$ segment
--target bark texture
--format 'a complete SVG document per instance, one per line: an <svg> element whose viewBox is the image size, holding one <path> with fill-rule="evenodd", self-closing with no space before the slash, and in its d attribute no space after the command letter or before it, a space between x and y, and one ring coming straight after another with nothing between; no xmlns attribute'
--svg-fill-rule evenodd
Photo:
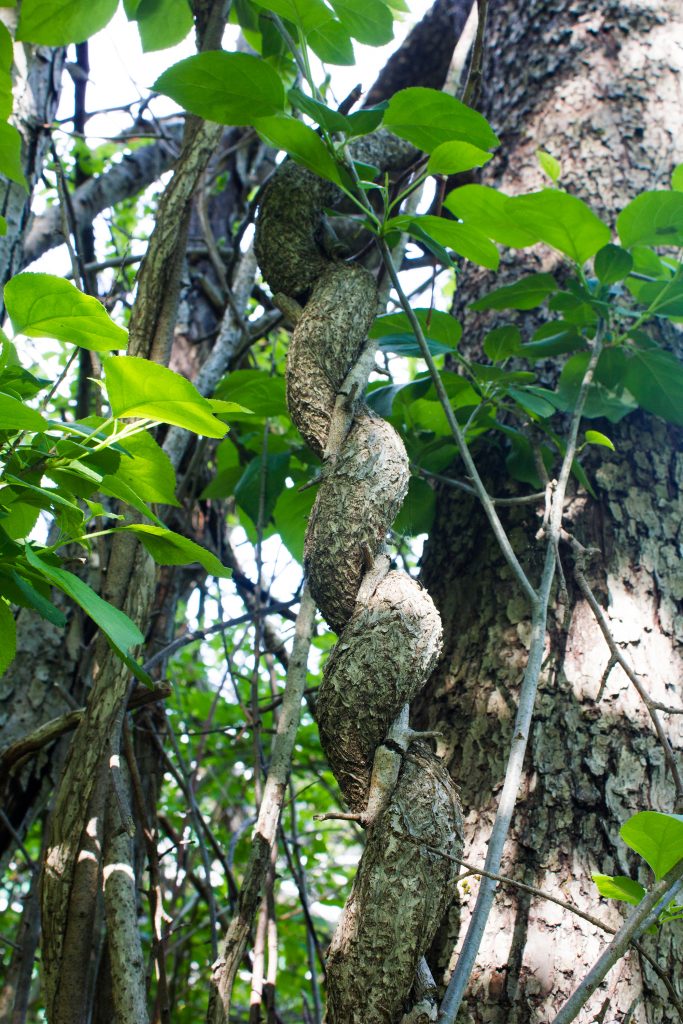
<svg viewBox="0 0 683 1024"><path fill-rule="evenodd" d="M349 383L357 369L365 366L365 337L378 303L375 281L368 272L336 262L325 250L322 205L336 198L327 186L289 163L276 174L262 200L256 246L264 276L274 290L284 290L288 298L308 298L294 331L288 375L289 412L305 438L324 459L322 479L310 521L305 546L305 566L312 593L340 640L329 662L317 699L322 742L346 798L370 830L353 890L332 943L327 970L328 1024L396 1024L410 1008L409 995L422 957L440 921L455 873L455 863L439 854L460 849L460 814L453 783L426 744L414 744L407 725L407 701L423 684L440 650L440 621L430 598L410 576L388 571L383 539L404 497L408 481L407 455L395 430L354 399L368 372ZM384 133L365 146L384 170L400 169L413 155Z"/></svg>
<svg viewBox="0 0 683 1024"><path fill-rule="evenodd" d="M544 147L563 161L563 183L608 219L641 189L665 186L672 167L682 159L680 89L683 26L679 4L662 0L646 4L550 2L524 4L501 2L490 9L481 109L502 139L500 152L482 178L512 194L542 186L534 150ZM509 875L565 898L615 926L622 918L618 906L598 899L590 872L627 874L649 885L648 872L617 837L620 824L638 809L673 810L673 792L650 720L622 670L614 668L601 692L601 679L610 655L590 611L572 584L572 559L562 550L572 615L567 636L560 629L564 607L559 598L549 640L554 649L540 690L522 790L504 868ZM441 667L419 699L422 722L445 732L443 751L455 777L462 781L467 861L482 864L504 769L529 631L529 616L474 501L453 491L440 491L437 518L424 558L423 577L442 614L446 640ZM591 470L598 500L579 492L567 510L565 525L582 543L602 549L588 579L609 619L615 638L655 700L680 708L683 575L680 568L681 433L651 417L633 414L619 424L603 425L618 450L594 459ZM501 887L459 1020L480 1024L539 1024L549 1020L603 948L608 938L595 927L548 903ZM678 1018L661 981L632 951L611 973L579 1019L592 1021L606 1002L604 1020L662 1024ZM681 929L671 925L643 942L682 994ZM475 900L476 882L469 882L434 947L433 962L443 972ZM534 538L540 510L532 508L505 516L511 536L534 580L539 579ZM553 269L552 256L543 252L509 258L496 283L507 284L526 269ZM504 489L503 452L478 453L496 495ZM491 285L481 274L466 271L458 278L463 306ZM682 717L664 716L672 742L679 752L683 743ZM484 325L467 314L468 335L475 347Z"/></svg>

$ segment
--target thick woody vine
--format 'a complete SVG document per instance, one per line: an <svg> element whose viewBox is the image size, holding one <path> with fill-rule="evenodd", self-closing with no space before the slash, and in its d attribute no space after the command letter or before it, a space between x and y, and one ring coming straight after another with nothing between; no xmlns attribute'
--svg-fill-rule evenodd
<svg viewBox="0 0 683 1024"><path fill-rule="evenodd" d="M321 241L323 208L337 199L334 187L289 162L278 171L263 195L257 233L257 253L264 276L295 325L288 358L287 383L289 411L306 442L324 460L321 480L306 539L305 568L313 598L340 639L327 664L316 705L322 743L347 804L367 829L367 842L352 892L330 948L327 967L329 1024L386 1022L435 1019L434 997L422 959L446 906L455 871L453 861L439 854L461 850L461 818L454 785L430 747L408 725L408 704L425 682L438 656L441 643L441 620L428 594L407 574L391 569L384 538L406 494L409 476L408 458L398 434L360 399L375 352L366 337L379 306L375 277L367 270L328 255ZM398 170L412 157L410 148L382 135L372 141L385 171Z"/></svg>

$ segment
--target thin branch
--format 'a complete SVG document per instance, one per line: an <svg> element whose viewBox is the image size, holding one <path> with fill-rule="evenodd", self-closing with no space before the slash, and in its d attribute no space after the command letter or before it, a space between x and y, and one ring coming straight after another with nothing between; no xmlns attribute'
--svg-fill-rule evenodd
<svg viewBox="0 0 683 1024"><path fill-rule="evenodd" d="M478 17L477 22L477 30L469 70L462 97L464 103L471 106L475 105L481 85L485 36L488 8L488 0L477 0Z"/></svg>
<svg viewBox="0 0 683 1024"><path fill-rule="evenodd" d="M427 470L420 467L416 467L416 472L426 479L431 479L448 485L476 497L477 493L474 487L464 482L436 473ZM498 506L516 506L530 504L537 504L545 498L545 492L537 492L532 494L520 496L503 498L491 498L492 504Z"/></svg>

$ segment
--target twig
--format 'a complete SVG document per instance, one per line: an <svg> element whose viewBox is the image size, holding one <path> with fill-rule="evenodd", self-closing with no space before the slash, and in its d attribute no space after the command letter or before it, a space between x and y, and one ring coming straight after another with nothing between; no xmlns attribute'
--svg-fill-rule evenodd
<svg viewBox="0 0 683 1024"><path fill-rule="evenodd" d="M475 104L481 84L484 46L486 25L488 9L488 0L477 0L478 18L476 35L469 70L462 97L464 103L471 106Z"/></svg>
<svg viewBox="0 0 683 1024"><path fill-rule="evenodd" d="M444 483L456 489L460 490L473 496L478 496L475 488L462 481L456 480L446 476L426 470L421 467L416 467L416 470L422 477ZM516 506L530 504L538 504L545 496L545 492L537 492L532 494L513 497L501 498L491 498L492 504L498 506Z"/></svg>
<svg viewBox="0 0 683 1024"><path fill-rule="evenodd" d="M681 859L650 891L628 916L614 938L554 1018L552 1024L570 1024L576 1017L589 998L602 982L609 971L623 956L632 940L636 938L651 925L655 923L662 905L670 900L680 888L683 880L683 859Z"/></svg>

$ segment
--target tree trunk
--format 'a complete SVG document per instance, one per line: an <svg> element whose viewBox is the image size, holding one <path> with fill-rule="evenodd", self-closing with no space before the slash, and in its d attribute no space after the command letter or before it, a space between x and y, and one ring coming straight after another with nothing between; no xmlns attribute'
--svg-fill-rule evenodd
<svg viewBox="0 0 683 1024"><path fill-rule="evenodd" d="M547 149L563 162L562 185L581 196L608 220L642 188L666 187L672 167L683 158L679 82L683 55L674 40L683 28L679 5L670 0L635 6L537 1L524 5L501 1L490 10L480 108L502 138L501 154L483 180L513 194L542 185L535 149ZM590 872L626 874L649 885L649 872L618 838L620 824L638 810L673 811L673 788L650 718L623 671L616 667L600 687L610 653L588 605L576 588L569 548L560 551L569 593L569 628L563 632L564 602L558 594L519 801L503 872L571 902L614 927L621 921L618 905L600 901ZM436 521L423 558L423 579L444 618L445 649L441 664L419 702L419 721L444 732L443 751L461 791L466 831L465 860L482 866L504 771L529 633L529 609L506 568L476 501L453 490L440 490ZM614 637L654 700L680 708L681 577L677 539L682 515L680 433L655 418L635 414L607 429L617 449L592 460L589 470L598 499L579 491L566 509L565 526L584 545L601 549L589 568L589 581L606 615ZM507 886L501 885L459 1019L490 1024L548 1022L602 950L610 936L573 914ZM589 1021L605 1006L604 1020L662 1023L679 1019L663 984L632 950L611 972L579 1019ZM458 934L462 940L479 883L470 877L432 949L433 958L443 974ZM533 581L539 580L538 509L525 505L504 518ZM670 925L642 942L682 994L683 935L680 927ZM499 496L504 490L503 453L489 451L477 459ZM516 254L496 278L497 285L538 267L539 254ZM479 271L460 275L458 296L463 308L489 286ZM682 718L663 716L673 747L683 746ZM482 322L465 313L469 337L476 339ZM554 269L546 250L542 269Z"/></svg>

